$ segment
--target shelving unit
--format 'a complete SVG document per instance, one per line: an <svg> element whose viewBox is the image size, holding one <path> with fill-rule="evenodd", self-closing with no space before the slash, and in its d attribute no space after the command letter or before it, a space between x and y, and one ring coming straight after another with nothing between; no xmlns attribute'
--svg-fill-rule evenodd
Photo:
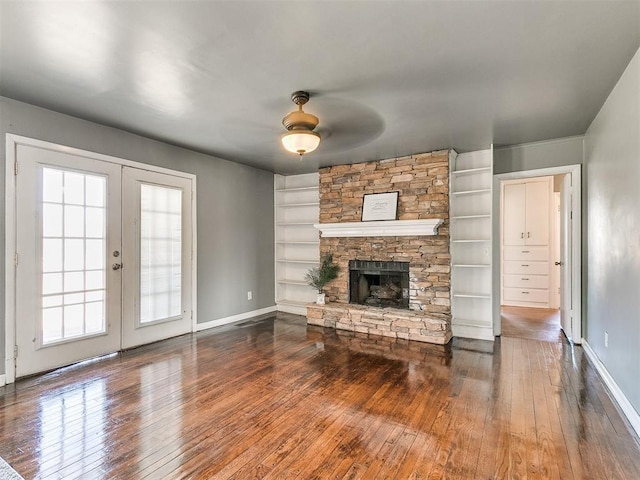
<svg viewBox="0 0 640 480"><path fill-rule="evenodd" d="M309 269L319 264L319 239L318 232L313 225L319 221L319 199L318 192L319 178L317 173L287 176L275 175L275 289L277 310L306 316L306 304L315 301L317 292L304 281L304 275Z"/></svg>
<svg viewBox="0 0 640 480"><path fill-rule="evenodd" d="M492 233L492 193L493 151L490 149L451 156L450 162L450 243L452 268L451 281L452 332L454 336L480 339L493 340L492 301L492 260L491 255Z"/></svg>

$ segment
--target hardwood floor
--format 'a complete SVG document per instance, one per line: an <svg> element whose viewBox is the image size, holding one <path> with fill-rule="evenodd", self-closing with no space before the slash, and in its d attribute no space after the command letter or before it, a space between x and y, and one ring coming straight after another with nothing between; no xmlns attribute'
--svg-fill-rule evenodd
<svg viewBox="0 0 640 480"><path fill-rule="evenodd" d="M180 337L22 381L0 389L0 455L26 478L137 479L190 478L363 479L512 479L640 479L640 446L609 398L594 368L589 364L581 349L564 342L548 342L506 337L493 342L456 339L447 347L305 327L304 318L280 313L266 319Z"/></svg>
<svg viewBox="0 0 640 480"><path fill-rule="evenodd" d="M501 332L503 337L511 337L552 342L562 342L565 338L560 326L560 314L558 309L535 308L523 307L501 306Z"/></svg>

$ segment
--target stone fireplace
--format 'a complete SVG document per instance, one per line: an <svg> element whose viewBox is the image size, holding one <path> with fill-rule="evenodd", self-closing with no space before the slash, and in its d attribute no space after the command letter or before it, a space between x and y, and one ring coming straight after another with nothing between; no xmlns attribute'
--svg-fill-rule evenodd
<svg viewBox="0 0 640 480"><path fill-rule="evenodd" d="M341 268L339 276L325 288L328 299L327 305L308 305L307 310L308 323L316 325L393 337L445 344L451 339L449 227L448 221L449 201L449 150L352 165L340 165L320 169L320 256L331 253ZM373 193L384 193L398 190L397 221L361 222L363 195ZM407 276L404 284L399 272L391 274L390 266L396 266ZM371 268L377 265L385 268Z"/></svg>

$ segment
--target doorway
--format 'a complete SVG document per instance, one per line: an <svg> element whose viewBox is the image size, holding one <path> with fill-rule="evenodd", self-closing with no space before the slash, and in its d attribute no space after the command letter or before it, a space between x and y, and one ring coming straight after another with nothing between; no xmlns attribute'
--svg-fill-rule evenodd
<svg viewBox="0 0 640 480"><path fill-rule="evenodd" d="M499 294L494 296L493 308L494 316L494 333L533 339L557 341L560 330L571 342L581 343L581 294L580 253L581 249L580 226L580 165L496 175L494 179L494 210L499 213L498 220L494 225L494 256L500 259L493 274L494 286Z"/></svg>
<svg viewBox="0 0 640 480"><path fill-rule="evenodd" d="M11 137L12 167L7 183L7 250L15 252L11 282L7 282L6 346L16 345L7 359L7 380L48 370L86 359L193 331L193 244L192 191L195 178L185 174L19 137Z"/></svg>

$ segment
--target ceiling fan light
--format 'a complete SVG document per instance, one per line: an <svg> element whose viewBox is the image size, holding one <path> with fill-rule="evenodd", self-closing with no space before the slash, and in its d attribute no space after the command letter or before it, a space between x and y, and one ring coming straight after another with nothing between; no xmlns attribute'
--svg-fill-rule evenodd
<svg viewBox="0 0 640 480"><path fill-rule="evenodd" d="M304 129L300 129L296 130L292 130L282 135L281 140L284 148L290 152L299 154L300 155L314 151L319 146L320 140L320 135L312 131Z"/></svg>

